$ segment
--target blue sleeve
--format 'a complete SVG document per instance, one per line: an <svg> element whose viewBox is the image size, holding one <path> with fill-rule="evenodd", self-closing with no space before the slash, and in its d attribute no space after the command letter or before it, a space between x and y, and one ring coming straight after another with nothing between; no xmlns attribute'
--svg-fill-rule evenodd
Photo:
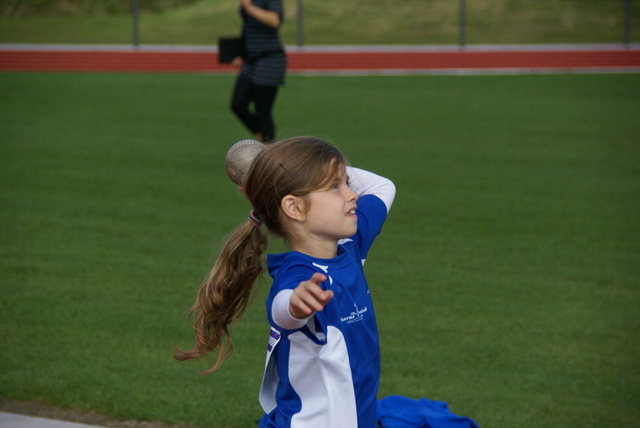
<svg viewBox="0 0 640 428"><path fill-rule="evenodd" d="M360 255L362 259L366 259L369 250L375 240L380 233L383 225L387 217L387 209L383 201L376 196L371 194L362 196L357 202L358 227L358 231L352 238L356 243L360 251Z"/></svg>
<svg viewBox="0 0 640 428"><path fill-rule="evenodd" d="M295 289L301 282L309 280L315 273L324 273L319 269L315 269L309 265L303 264L295 264L282 269L274 281L266 301L267 315L270 325L281 330L281 327L278 326L273 319L271 309L275 298L280 291L291 289ZM318 319L324 317L324 311L313 315L307 323L307 324L297 330L303 332L308 338L318 344L322 345L326 344L326 322L323 322ZM326 281L319 284L323 289L327 289Z"/></svg>

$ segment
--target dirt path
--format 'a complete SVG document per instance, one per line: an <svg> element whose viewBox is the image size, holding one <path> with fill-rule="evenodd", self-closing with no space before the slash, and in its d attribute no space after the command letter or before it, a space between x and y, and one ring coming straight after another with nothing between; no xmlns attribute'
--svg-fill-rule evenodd
<svg viewBox="0 0 640 428"><path fill-rule="evenodd" d="M38 417L86 424L112 428L191 428L183 425L169 425L161 422L147 421L138 421L130 420L122 421L109 418L101 414L91 411L85 411L70 409L63 409L53 406L29 402L24 402L9 400L0 400L0 411Z"/></svg>

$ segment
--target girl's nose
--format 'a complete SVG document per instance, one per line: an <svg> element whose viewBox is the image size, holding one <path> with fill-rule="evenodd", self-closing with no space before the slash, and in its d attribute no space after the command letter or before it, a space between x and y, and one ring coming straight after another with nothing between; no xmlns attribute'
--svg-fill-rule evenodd
<svg viewBox="0 0 640 428"><path fill-rule="evenodd" d="M348 201L354 201L358 199L359 197L358 193L357 193L351 189L352 188L347 187L348 191Z"/></svg>

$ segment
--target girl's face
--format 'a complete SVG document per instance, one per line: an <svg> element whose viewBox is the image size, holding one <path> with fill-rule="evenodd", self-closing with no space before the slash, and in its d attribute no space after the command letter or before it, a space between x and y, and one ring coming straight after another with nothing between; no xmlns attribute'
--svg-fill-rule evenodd
<svg viewBox="0 0 640 428"><path fill-rule="evenodd" d="M353 236L357 230L356 202L358 198L358 194L349 188L347 172L343 170L342 174L324 188L309 193L306 198L309 205L306 214L306 229L316 242L335 246L338 240Z"/></svg>

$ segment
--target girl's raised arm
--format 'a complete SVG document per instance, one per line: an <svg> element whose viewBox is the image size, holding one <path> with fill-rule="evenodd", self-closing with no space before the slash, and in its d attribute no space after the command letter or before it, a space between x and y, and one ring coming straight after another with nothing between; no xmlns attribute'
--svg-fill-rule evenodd
<svg viewBox="0 0 640 428"><path fill-rule="evenodd" d="M391 180L368 171L352 167L347 167L347 173L349 177L349 187L361 196L372 194L378 197L384 202L388 213L395 199L396 190L395 186Z"/></svg>

